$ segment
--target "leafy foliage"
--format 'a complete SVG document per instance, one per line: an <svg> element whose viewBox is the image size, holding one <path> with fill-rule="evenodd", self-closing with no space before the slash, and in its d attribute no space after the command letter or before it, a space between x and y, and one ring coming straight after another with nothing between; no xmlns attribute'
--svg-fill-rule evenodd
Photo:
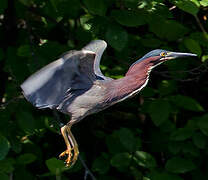
<svg viewBox="0 0 208 180"><path fill-rule="evenodd" d="M100 180L130 179L141 180L165 180L208 179L207 148L208 124L207 101L208 97L207 64L208 55L207 14L208 0L71 0L50 0L46 1L30 0L19 0L13 1L1 0L0 7L0 78L1 82L0 93L0 180L17 179L83 179L85 170L79 161L71 168L66 168L63 161L58 159L58 153L65 151L65 144L59 133L60 123L57 119L57 115L50 110L37 110L21 96L20 84L30 75L40 68L56 59L65 51L81 48L93 39L103 39L108 42L108 47L103 56L101 68L104 74L113 78L119 78L123 76L131 64L146 53L153 49L164 49L176 51L197 53L198 58L192 58L173 60L158 67L152 72L148 86L138 95L131 99L113 106L105 111L90 116L72 128L74 134L78 142L81 155L89 168L96 178ZM66 124L70 117L59 114L61 122Z"/></svg>

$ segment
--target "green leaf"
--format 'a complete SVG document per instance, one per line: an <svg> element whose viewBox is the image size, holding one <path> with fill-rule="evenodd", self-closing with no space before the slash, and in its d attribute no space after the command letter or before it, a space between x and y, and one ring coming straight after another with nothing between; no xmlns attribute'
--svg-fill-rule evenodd
<svg viewBox="0 0 208 180"><path fill-rule="evenodd" d="M129 129L125 128L121 128L118 132L117 130L117 134L119 138L121 143L125 148L131 152L132 151L135 149L136 141L133 135L133 134Z"/></svg>
<svg viewBox="0 0 208 180"><path fill-rule="evenodd" d="M17 50L17 55L23 57L30 57L32 53L31 48L29 45L24 45L20 46Z"/></svg>
<svg viewBox="0 0 208 180"><path fill-rule="evenodd" d="M187 110L199 112L202 111L204 111L203 107L194 99L190 97L181 95L178 95L170 97L170 100L179 107L180 107Z"/></svg>
<svg viewBox="0 0 208 180"><path fill-rule="evenodd" d="M146 168L153 168L157 166L156 163L156 162L153 156L150 154L146 152L140 151L136 151L134 156L133 158L138 165Z"/></svg>
<svg viewBox="0 0 208 180"><path fill-rule="evenodd" d="M199 133L195 133L193 136L193 138L192 138L195 145L197 147L201 149L204 149L206 145L207 141L205 136L202 134L198 132Z"/></svg>
<svg viewBox="0 0 208 180"><path fill-rule="evenodd" d="M5 137L1 135L0 136L0 160L2 160L6 157L8 153L10 148L10 144L6 137Z"/></svg>
<svg viewBox="0 0 208 180"><path fill-rule="evenodd" d="M197 123L198 126L201 131L204 135L208 136L208 114L206 114L200 118Z"/></svg>
<svg viewBox="0 0 208 180"><path fill-rule="evenodd" d="M17 162L20 164L29 164L35 161L37 157L33 154L31 153L26 153L21 155L17 158Z"/></svg>
<svg viewBox="0 0 208 180"><path fill-rule="evenodd" d="M135 11L129 10L113 10L111 14L114 19L119 23L122 25L129 27L133 27L142 25L146 24L145 16L146 16L144 12Z"/></svg>
<svg viewBox="0 0 208 180"><path fill-rule="evenodd" d="M122 153L120 153L115 155L115 156L112 157L111 161L111 165L117 168L124 168L129 166L131 159L132 156L128 153L126 152Z"/></svg>
<svg viewBox="0 0 208 180"><path fill-rule="evenodd" d="M203 55L201 59L202 62L204 62L208 60L208 55Z"/></svg>
<svg viewBox="0 0 208 180"><path fill-rule="evenodd" d="M159 86L158 90L161 95L164 96L172 93L177 90L176 82L174 81L168 80L170 81L166 80L163 80L159 85Z"/></svg>
<svg viewBox="0 0 208 180"><path fill-rule="evenodd" d="M193 133L193 130L192 129L184 128L180 128L176 130L171 134L170 139L176 141L183 141L191 137Z"/></svg>
<svg viewBox="0 0 208 180"><path fill-rule="evenodd" d="M153 171L150 176L151 178L151 180L184 180L182 178L177 175L168 173L166 172L159 172Z"/></svg>
<svg viewBox="0 0 208 180"><path fill-rule="evenodd" d="M7 8L8 4L8 0L1 0L0 10L0 14L3 14L5 9Z"/></svg>
<svg viewBox="0 0 208 180"><path fill-rule="evenodd" d="M14 159L10 158L6 158L6 159L0 161L0 172L5 173L12 173L10 172L14 171L13 163L14 164L15 163Z"/></svg>
<svg viewBox="0 0 208 180"><path fill-rule="evenodd" d="M6 174L0 173L0 179L3 180L10 180L10 177Z"/></svg>
<svg viewBox="0 0 208 180"><path fill-rule="evenodd" d="M101 156L97 158L96 158L92 165L92 169L94 172L98 172L100 174L106 174L110 168L110 164L108 160L102 156Z"/></svg>
<svg viewBox="0 0 208 180"><path fill-rule="evenodd" d="M115 154L123 152L126 150L118 139L118 137L115 131L113 134L106 136L106 144L108 148L108 151L113 154Z"/></svg>
<svg viewBox="0 0 208 180"><path fill-rule="evenodd" d="M170 142L168 145L168 148L171 153L174 154L174 155L179 153L181 149L181 145L180 142L178 142L172 141L174 142Z"/></svg>
<svg viewBox="0 0 208 180"><path fill-rule="evenodd" d="M156 48L160 47L160 46L162 43L163 42L158 39L154 38L142 38L141 41L143 46L151 48Z"/></svg>
<svg viewBox="0 0 208 180"><path fill-rule="evenodd" d="M176 2L176 6L182 10L195 16L196 16L199 10L199 8L196 3L195 3L190 0L179 0L177 1Z"/></svg>
<svg viewBox="0 0 208 180"><path fill-rule="evenodd" d="M52 158L47 160L46 159L46 164L48 168L52 173L56 175L60 175L63 171L67 170L67 169L64 164L63 161L59 160L55 159L57 158Z"/></svg>
<svg viewBox="0 0 208 180"><path fill-rule="evenodd" d="M178 40L178 39L183 37L188 31L188 29L178 22L173 20L168 20L162 21L163 20L159 21L152 21L149 23L150 31L156 34L158 37L169 40L169 41L173 41Z"/></svg>
<svg viewBox="0 0 208 180"><path fill-rule="evenodd" d="M169 172L176 173L185 173L191 171L197 167L195 165L191 160L179 157L174 157L170 159L169 159L166 164L165 167Z"/></svg>
<svg viewBox="0 0 208 180"><path fill-rule="evenodd" d="M196 148L192 142L186 142L182 144L181 149L183 153L183 154L187 154L189 158L190 157L199 157L200 156L200 152L199 149Z"/></svg>
<svg viewBox="0 0 208 180"><path fill-rule="evenodd" d="M94 0L83 0L83 1L85 5L89 11L91 13L97 15L104 16L106 14L107 8L106 4L108 4L103 0L98 0L100 1Z"/></svg>
<svg viewBox="0 0 208 180"><path fill-rule="evenodd" d="M109 44L115 49L119 51L120 51L126 46L128 39L128 34L122 27L114 25L110 26L109 26L107 31L106 34L106 39Z"/></svg>
<svg viewBox="0 0 208 180"><path fill-rule="evenodd" d="M199 2L201 6L206 7L208 6L208 1L206 0L200 0Z"/></svg>
<svg viewBox="0 0 208 180"><path fill-rule="evenodd" d="M184 42L185 45L187 49L191 51L193 53L195 53L199 56L201 56L202 52L202 50L198 42L192 39L190 39L186 38Z"/></svg>
<svg viewBox="0 0 208 180"><path fill-rule="evenodd" d="M167 101L163 100L156 100L151 103L148 111L152 120L156 126L159 126L168 119L169 115L171 111L171 109L170 105Z"/></svg>

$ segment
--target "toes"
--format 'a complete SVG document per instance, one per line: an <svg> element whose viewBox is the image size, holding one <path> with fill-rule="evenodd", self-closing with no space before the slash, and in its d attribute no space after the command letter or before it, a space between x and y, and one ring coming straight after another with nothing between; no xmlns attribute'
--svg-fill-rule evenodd
<svg viewBox="0 0 208 180"><path fill-rule="evenodd" d="M73 148L69 150L67 150L63 152L59 155L59 158L64 158L62 157L67 156L66 160L65 161L66 167L69 167L74 165L77 160L79 153L78 148ZM73 154L72 152L73 150Z"/></svg>

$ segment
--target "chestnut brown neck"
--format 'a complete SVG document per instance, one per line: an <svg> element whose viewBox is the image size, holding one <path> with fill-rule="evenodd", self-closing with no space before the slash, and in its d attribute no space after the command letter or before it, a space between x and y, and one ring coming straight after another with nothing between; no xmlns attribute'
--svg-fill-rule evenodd
<svg viewBox="0 0 208 180"><path fill-rule="evenodd" d="M157 58L155 56L153 60L152 56L151 58L144 60L130 67L128 71L124 77L120 79L114 80L108 84L108 88L107 99L111 101L121 101L138 93L141 89L145 87L147 83L149 78L149 74L151 70L151 66L152 67L155 65L152 63L151 62Z"/></svg>

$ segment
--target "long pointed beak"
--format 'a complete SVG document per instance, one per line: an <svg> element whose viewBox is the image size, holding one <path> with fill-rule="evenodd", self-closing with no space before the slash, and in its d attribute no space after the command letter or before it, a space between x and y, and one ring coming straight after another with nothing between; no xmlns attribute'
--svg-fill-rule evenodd
<svg viewBox="0 0 208 180"><path fill-rule="evenodd" d="M193 56L196 57L197 55L196 54L188 53L174 52L168 52L165 58L166 59L173 59L183 57Z"/></svg>

